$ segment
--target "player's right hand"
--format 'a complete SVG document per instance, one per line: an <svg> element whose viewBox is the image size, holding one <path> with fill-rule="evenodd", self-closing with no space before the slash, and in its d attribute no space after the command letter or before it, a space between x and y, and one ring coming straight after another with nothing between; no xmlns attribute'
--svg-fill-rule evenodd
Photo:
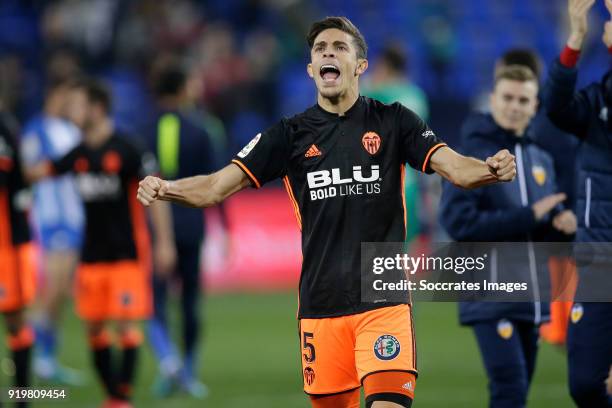
<svg viewBox="0 0 612 408"><path fill-rule="evenodd" d="M169 182L153 176L146 176L139 184L139 188L137 194L137 198L143 205L148 207L155 201L162 198L168 190L169 186Z"/></svg>
<svg viewBox="0 0 612 408"><path fill-rule="evenodd" d="M515 156L510 153L506 148L498 152L493 156L486 159L486 163L488 166L491 173L497 177L498 181L507 182L514 180L516 173L516 165Z"/></svg>
<svg viewBox="0 0 612 408"><path fill-rule="evenodd" d="M539 200L532 205L532 209L534 213L536 220L540 220L554 208L563 201L567 198L566 193L558 193L549 195Z"/></svg>
<svg viewBox="0 0 612 408"><path fill-rule="evenodd" d="M585 36L588 30L588 17L587 19L588 12L594 4L595 0L568 0L568 10L570 26L570 37L567 44L573 49L580 50Z"/></svg>

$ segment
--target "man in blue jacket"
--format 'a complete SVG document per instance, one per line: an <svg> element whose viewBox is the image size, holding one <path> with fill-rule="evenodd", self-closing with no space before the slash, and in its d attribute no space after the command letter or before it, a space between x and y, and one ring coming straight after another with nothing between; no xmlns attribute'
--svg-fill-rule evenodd
<svg viewBox="0 0 612 408"><path fill-rule="evenodd" d="M198 398L204 398L208 392L206 386L198 380L198 340L200 333L199 301L201 297L200 258L201 247L205 237L205 219L203 210L172 205L172 214L177 256L176 270L168 277L158 273L154 278L154 317L149 326L149 338L159 362L160 375L154 384L154 392L157 396L164 397L169 395L177 385L192 396ZM155 88L158 110L147 132L151 148L156 154L160 167L160 174L169 179L181 178L211 173L215 167L214 151L208 132L186 116L183 111L187 100L187 77L185 71L178 65L172 63L160 69L157 74ZM183 324L181 337L183 356L182 361L171 337L166 315L166 302L170 285L179 281L181 292L180 301ZM223 212L221 212L223 224L227 225Z"/></svg>
<svg viewBox="0 0 612 408"><path fill-rule="evenodd" d="M539 106L536 114L529 124L530 132L535 142L550 154L553 160L555 177L558 191L566 194L567 198L563 203L564 207L575 211L576 157L575 153L578 147L578 140L564 132L552 123L543 107ZM575 276L575 264L569 252L571 245L555 245L550 247L550 257L548 261L551 277L551 289L553 293L569 293L572 289ZM540 335L542 339L552 344L561 346L565 345L567 337L568 319L572 305L572 299L567 295L558 295L559 300L563 297L563 301L555 301L550 304L550 322L543 324L540 329ZM496 62L496 69L510 65L519 65L527 67L535 74L538 79L542 78L542 65L540 56L533 49L523 48L513 48L506 51ZM549 239L554 242L572 242L576 236L559 232L553 234ZM473 117L477 120L478 116Z"/></svg>
<svg viewBox="0 0 612 408"><path fill-rule="evenodd" d="M587 15L595 0L568 0L571 32L562 54L551 67L544 94L545 106L552 121L560 128L575 135L581 142L578 152L578 175L577 203L578 225L576 239L579 251L582 243L595 242L612 243L612 141L612 123L609 112L612 105L612 76L609 70L600 83L596 83L576 92L577 71L576 66L587 30ZM612 402L606 392L605 381L612 363L612 303L585 303L574 303L571 315L571 322L568 333L568 364L570 392L577 406L593 408L612 406ZM578 265L579 278L578 294L584 293L585 285L590 283L584 277L598 268L610 269L610 265L589 264ZM612 53L612 20L605 23L603 42ZM612 0L606 0L605 4L612 16Z"/></svg>
<svg viewBox="0 0 612 408"><path fill-rule="evenodd" d="M524 66L510 65L497 69L494 88L490 100L491 114L474 114L467 120L462 130L462 153L476 157L486 157L488 153L503 148L514 152L517 164L517 180L502 186L494 186L476 190L461 190L449 184L444 185L440 215L440 222L452 238L458 241L495 242L526 242L524 252L512 256L525 258L526 272L536 280L544 274L537 269L546 268L545 263L528 262L529 257L535 257L532 242L547 240L554 229L571 235L575 229L575 218L571 210L562 210L559 205L567 197L562 193L557 193L553 162L549 154L534 143L529 125L537 110L538 81L533 72ZM550 317L547 299L539 299L536 289L533 302L516 303L464 302L460 303L460 322L473 328L489 379L490 407L525 407L528 390L535 366L539 324ZM504 263L500 261L496 268L504 268Z"/></svg>

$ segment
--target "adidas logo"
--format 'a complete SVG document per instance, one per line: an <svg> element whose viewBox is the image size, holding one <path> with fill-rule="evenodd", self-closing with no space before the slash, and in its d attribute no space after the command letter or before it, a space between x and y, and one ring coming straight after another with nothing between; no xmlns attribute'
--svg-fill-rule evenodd
<svg viewBox="0 0 612 408"><path fill-rule="evenodd" d="M411 381L408 382L401 387L409 391L413 391L413 385Z"/></svg>
<svg viewBox="0 0 612 408"><path fill-rule="evenodd" d="M306 159L307 158L321 156L322 154L322 153L317 147L315 144L312 144L308 150L305 154Z"/></svg>

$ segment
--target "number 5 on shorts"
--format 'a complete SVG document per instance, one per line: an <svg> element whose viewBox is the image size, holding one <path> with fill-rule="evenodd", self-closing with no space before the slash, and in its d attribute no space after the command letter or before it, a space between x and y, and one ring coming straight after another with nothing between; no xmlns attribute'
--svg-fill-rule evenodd
<svg viewBox="0 0 612 408"><path fill-rule="evenodd" d="M303 335L303 348L304 350L308 350L308 353L303 354L304 358L307 363L313 363L315 360L315 348L313 344L309 342L309 339L313 339L314 337L313 333L304 332Z"/></svg>

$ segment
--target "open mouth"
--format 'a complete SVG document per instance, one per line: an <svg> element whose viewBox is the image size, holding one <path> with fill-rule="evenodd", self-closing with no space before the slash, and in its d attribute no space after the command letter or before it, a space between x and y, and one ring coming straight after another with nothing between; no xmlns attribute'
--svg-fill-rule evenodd
<svg viewBox="0 0 612 408"><path fill-rule="evenodd" d="M325 64L321 66L320 70L320 74L324 82L332 82L338 79L340 75L340 71L337 66L330 64Z"/></svg>

